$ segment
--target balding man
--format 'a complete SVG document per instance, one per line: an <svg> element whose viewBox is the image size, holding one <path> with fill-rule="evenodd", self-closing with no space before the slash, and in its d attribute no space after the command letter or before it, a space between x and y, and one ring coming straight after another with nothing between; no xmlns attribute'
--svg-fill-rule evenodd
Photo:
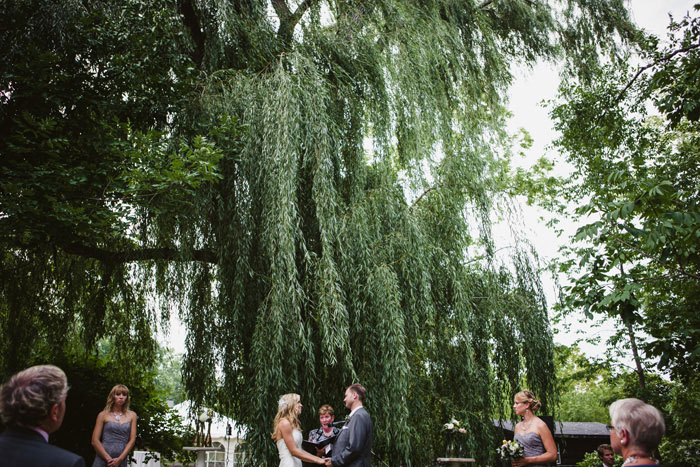
<svg viewBox="0 0 700 467"><path fill-rule="evenodd" d="M0 438L0 467L85 467L83 458L48 443L48 436L61 426L66 409L65 401L68 389L66 375L60 368L49 365L29 367L13 376L0 388L0 414L7 428Z"/></svg>

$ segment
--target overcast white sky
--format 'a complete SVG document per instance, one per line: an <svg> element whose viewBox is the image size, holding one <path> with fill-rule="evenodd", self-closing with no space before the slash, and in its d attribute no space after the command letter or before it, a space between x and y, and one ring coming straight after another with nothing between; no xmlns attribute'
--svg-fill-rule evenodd
<svg viewBox="0 0 700 467"><path fill-rule="evenodd" d="M525 128L534 137L534 146L528 151L526 161L514 161L526 167L546 153L546 148L555 136L547 111L540 103L555 97L559 81L558 71L548 64L540 64L532 70L518 70L516 79L510 91L510 108L513 114L508 126L512 134L520 128ZM665 31L669 21L668 12L672 13L676 18L680 18L693 7L695 0L629 0L634 20L638 25L664 39ZM553 231L537 221L539 214L535 209L524 207L526 227L530 232L528 236L535 246L540 256L545 260L556 256L559 247L566 240L557 238ZM160 336L161 342L179 353L184 352L184 330L179 322L173 319L169 336ZM558 343L571 344L578 336L573 333L560 333L554 338ZM545 287L550 307L553 302L555 294L552 278L545 278ZM600 332L604 337L612 332L612 324L601 329L590 330L587 325L573 327L579 330L589 329L587 333ZM603 352L605 347L583 346L583 350L588 354L596 356Z"/></svg>
<svg viewBox="0 0 700 467"><path fill-rule="evenodd" d="M555 156L547 147L556 136L547 112L541 102L555 98L559 81L558 71L549 64L540 64L532 70L519 69L515 72L517 76L509 94L511 111L513 115L509 122L509 130L512 134L520 128L525 128L534 139L534 146L528 151L526 160L513 161L522 166L529 166L542 155ZM634 21L645 30L656 35L662 40L666 40L666 28L669 23L669 12L678 20L687 13L696 2L692 0L632 0L628 2L631 8ZM530 232L528 237L544 261L556 256L560 246L566 242L567 238L558 238L552 230L537 220L542 213L536 209L523 206L526 227ZM560 332L554 337L556 342L569 345L578 337L600 335L605 339L613 332L614 323L606 324L602 328L591 329L587 322L577 326L576 318L569 318L573 330L584 333ZM555 297L555 291L553 279L544 277L544 285L550 307ZM604 346L581 345L584 352L592 356L600 356L605 350ZM575 231L575 226L568 224L570 232Z"/></svg>

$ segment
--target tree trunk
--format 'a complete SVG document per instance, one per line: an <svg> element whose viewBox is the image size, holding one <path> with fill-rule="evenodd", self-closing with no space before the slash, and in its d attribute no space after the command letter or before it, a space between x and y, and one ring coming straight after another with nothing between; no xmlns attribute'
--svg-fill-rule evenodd
<svg viewBox="0 0 700 467"><path fill-rule="evenodd" d="M620 315L625 325L626 325L633 357L635 364L642 396L641 399L646 401L647 397L647 391L644 370L640 359L633 328L633 322L634 312L636 308L631 301L635 299L632 293L630 297L622 306ZM625 275L622 263L620 263L620 272L624 280Z"/></svg>
<svg viewBox="0 0 700 467"><path fill-rule="evenodd" d="M625 322L627 329L633 356L639 380L640 388L642 392L642 399L646 401L647 391L644 371L641 363L634 333L632 323L630 319L625 319Z"/></svg>

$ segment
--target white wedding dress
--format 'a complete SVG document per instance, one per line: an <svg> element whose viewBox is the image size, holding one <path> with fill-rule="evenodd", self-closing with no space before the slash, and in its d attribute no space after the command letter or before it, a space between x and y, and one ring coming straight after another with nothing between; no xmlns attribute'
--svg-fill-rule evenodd
<svg viewBox="0 0 700 467"><path fill-rule="evenodd" d="M293 457L287 447L283 438L277 441L277 448L279 453L280 461L279 467L302 467L302 461L295 457ZM302 449L301 448L303 437L301 431L294 429L292 433L295 445L298 449Z"/></svg>

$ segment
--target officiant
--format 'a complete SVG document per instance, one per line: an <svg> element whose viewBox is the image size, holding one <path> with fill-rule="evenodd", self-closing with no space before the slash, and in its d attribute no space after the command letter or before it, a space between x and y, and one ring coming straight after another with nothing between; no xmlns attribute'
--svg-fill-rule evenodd
<svg viewBox="0 0 700 467"><path fill-rule="evenodd" d="M340 429L333 426L334 418L334 408L326 403L319 408L319 419L321 426L320 428L309 431L308 441L315 443L321 443L326 440L335 438L339 434ZM332 449L332 441L322 447L317 449L316 455L324 458L331 457Z"/></svg>

